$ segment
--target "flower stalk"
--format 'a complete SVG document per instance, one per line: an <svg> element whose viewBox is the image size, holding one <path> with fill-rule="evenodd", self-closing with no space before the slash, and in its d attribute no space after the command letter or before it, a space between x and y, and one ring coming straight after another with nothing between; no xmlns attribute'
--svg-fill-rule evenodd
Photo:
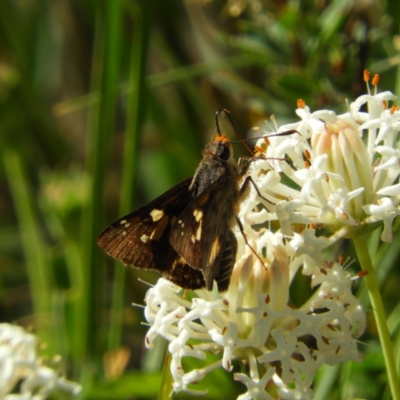
<svg viewBox="0 0 400 400"><path fill-rule="evenodd" d="M365 279L375 319L384 356L391 393L394 400L400 400L400 378L397 370L394 356L395 354L388 327L384 308L380 292L379 290L377 277L368 251L368 247L365 246L365 238L353 237L353 242L361 269L367 272L363 279Z"/></svg>

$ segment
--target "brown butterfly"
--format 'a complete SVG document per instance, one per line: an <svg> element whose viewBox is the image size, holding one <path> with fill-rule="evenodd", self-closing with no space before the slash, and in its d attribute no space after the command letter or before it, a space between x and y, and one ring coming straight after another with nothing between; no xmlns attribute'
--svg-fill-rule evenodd
<svg viewBox="0 0 400 400"><path fill-rule="evenodd" d="M237 217L240 203L248 192L249 184L253 184L259 196L268 201L262 197L251 177L247 176L242 185L240 183L250 162L241 171L233 156L233 151L229 139L224 135L217 133L204 149L202 159L192 179L185 180L143 207L120 219L103 231L98 238L98 245L110 255L120 260L125 264L138 268L157 270L167 279L185 289L194 289L205 288L212 290L214 279L220 292L228 288L237 252L237 240L231 229L237 224L247 244L240 220ZM277 135L294 133L293 130Z"/></svg>
<svg viewBox="0 0 400 400"><path fill-rule="evenodd" d="M133 267L157 270L166 278L185 289L198 289L204 287L211 291L215 279L220 292L228 288L232 269L236 258L237 242L231 229L235 225L241 190L238 183L241 178L238 166L234 159L231 144L225 135L216 134L203 150L203 158L193 178L186 180L175 186L145 206L118 220L102 232L98 239L98 245L110 255Z"/></svg>

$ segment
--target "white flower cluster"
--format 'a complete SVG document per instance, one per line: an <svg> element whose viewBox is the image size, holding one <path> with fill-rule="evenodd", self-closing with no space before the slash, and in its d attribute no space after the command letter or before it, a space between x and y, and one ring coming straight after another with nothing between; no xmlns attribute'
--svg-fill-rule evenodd
<svg viewBox="0 0 400 400"><path fill-rule="evenodd" d="M37 340L35 336L27 332L20 327L5 323L0 323L0 398L6 400L39 400L46 399L50 393L57 389L68 392L75 395L79 393L81 389L77 383L71 382L60 377L54 370L42 365L37 356Z"/></svg>
<svg viewBox="0 0 400 400"><path fill-rule="evenodd" d="M392 222L399 215L400 187L398 180L400 169L400 149L397 137L400 130L400 111L397 106L388 107L388 102L397 98L390 91L373 95L363 95L350 105L350 111L340 116L329 110L322 110L311 113L309 108L301 100L296 112L302 121L293 124L282 126L280 132L295 128L300 134L288 136L277 136L269 138L269 147L264 143L259 143L260 150L264 148L267 159L257 164L257 169L274 168L258 181L257 185L263 185L266 196L277 208L264 204L270 210L269 220L279 219L282 233L291 236L293 232L293 224L314 224L330 228L335 235L331 240L331 244L341 236L357 234L357 229L368 229L368 225L374 222L383 222L382 241L392 242ZM286 176L300 189L296 190L281 181L282 174ZM368 112L359 111L365 104L368 108ZM291 163L276 160L288 157ZM364 132L368 133L365 144L362 138Z"/></svg>
<svg viewBox="0 0 400 400"><path fill-rule="evenodd" d="M263 244L270 249L274 248L275 256L267 269L260 263L251 250L245 250L245 254L236 263L228 291L221 295L204 290L196 291L197 296L191 302L181 298L179 288L163 278L147 293L145 315L151 326L146 337L146 345L152 349L154 338L160 335L170 341L169 350L172 356L171 370L174 381L173 391L177 392L182 390L194 394L206 394L188 387L192 383L200 381L207 373L221 366L231 372L234 360L240 360L249 365L249 374L235 373L233 377L247 386L247 392L238 399L273 399L264 389L270 380L275 384L279 397L283 399L308 399L312 397L311 385L316 372L323 363L332 365L348 360L361 361L355 338L362 334L365 328L365 316L359 302L351 293L352 282L349 274L337 263L315 270L312 279L312 287L316 289L311 298L299 308L295 309L288 304L291 275L297 267L295 263L291 263L280 233L265 232L268 242ZM206 362L206 353L223 354L217 362L186 372L181 362L184 357L193 357ZM286 248L294 255L289 243Z"/></svg>
<svg viewBox="0 0 400 400"><path fill-rule="evenodd" d="M199 289L192 300L184 299L180 288L162 278L147 292L145 316L151 326L146 337L146 345L151 349L157 336L167 338L172 359L170 366L174 382L172 390L198 394L206 393L194 390L193 385L214 369L222 367L228 371L233 371L235 380L242 382L248 390L237 399L312 399L312 381L319 367L324 363L331 365L350 360L362 360L357 348L357 339L365 330L366 318L359 301L351 292L353 279L343 263L325 261L321 252L344 237L350 237L382 224L382 240L390 241L392 237L391 226L393 219L399 214L400 186L398 182L400 149L395 140L400 127L400 111L395 107L387 109L388 102L396 97L389 92L362 96L350 105L350 111L342 116L326 109L312 113L301 100L296 111L302 121L281 127L279 131L298 130L295 134L270 137L259 141L257 147L261 159L252 161L251 175L259 191L254 190L242 203L239 215L249 245L245 244L242 233L237 229L238 250L229 288L224 294ZM299 273L309 278L312 294L302 305L290 305L290 288ZM198 369L185 368L185 358L198 359ZM246 366L243 371L235 373L235 365L239 362ZM367 145L362 140L363 131L368 131ZM359 111L364 104L368 104L368 112Z"/></svg>

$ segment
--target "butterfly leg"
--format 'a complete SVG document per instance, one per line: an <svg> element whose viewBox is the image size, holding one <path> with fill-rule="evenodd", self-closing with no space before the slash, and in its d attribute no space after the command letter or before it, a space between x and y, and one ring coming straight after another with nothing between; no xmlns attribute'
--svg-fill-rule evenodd
<svg viewBox="0 0 400 400"><path fill-rule="evenodd" d="M264 267L265 268L266 268L264 263L263 261L257 252L249 243L247 239L247 237L244 231L243 225L238 217L236 217L237 224L246 244L251 250L253 253L258 259Z"/></svg>
<svg viewBox="0 0 400 400"><path fill-rule="evenodd" d="M246 198L249 193L250 188L250 184L252 184L256 191L258 196L265 201L270 204L274 205L276 204L272 202L263 196L259 190L256 184L252 178L251 176L247 176L243 184L240 189L239 194L241 200L245 198Z"/></svg>
<svg viewBox="0 0 400 400"><path fill-rule="evenodd" d="M257 186L251 176L247 176L239 192L239 197L241 200L249 195L250 185L253 185L259 197L265 201L271 204L274 204L263 196L262 195L259 190ZM240 231L241 231L243 237L246 244L251 250L265 268L265 265L263 261L254 248L250 245L248 241L242 224L239 218L236 215L236 220Z"/></svg>

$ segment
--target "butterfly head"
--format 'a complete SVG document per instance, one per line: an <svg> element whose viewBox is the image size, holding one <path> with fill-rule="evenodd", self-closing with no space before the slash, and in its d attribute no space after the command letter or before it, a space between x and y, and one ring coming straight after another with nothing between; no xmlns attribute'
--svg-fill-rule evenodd
<svg viewBox="0 0 400 400"><path fill-rule="evenodd" d="M208 144L204 150L203 155L206 156L217 157L221 161L225 162L229 162L233 160L233 150L230 141L226 135L222 135L217 133Z"/></svg>

